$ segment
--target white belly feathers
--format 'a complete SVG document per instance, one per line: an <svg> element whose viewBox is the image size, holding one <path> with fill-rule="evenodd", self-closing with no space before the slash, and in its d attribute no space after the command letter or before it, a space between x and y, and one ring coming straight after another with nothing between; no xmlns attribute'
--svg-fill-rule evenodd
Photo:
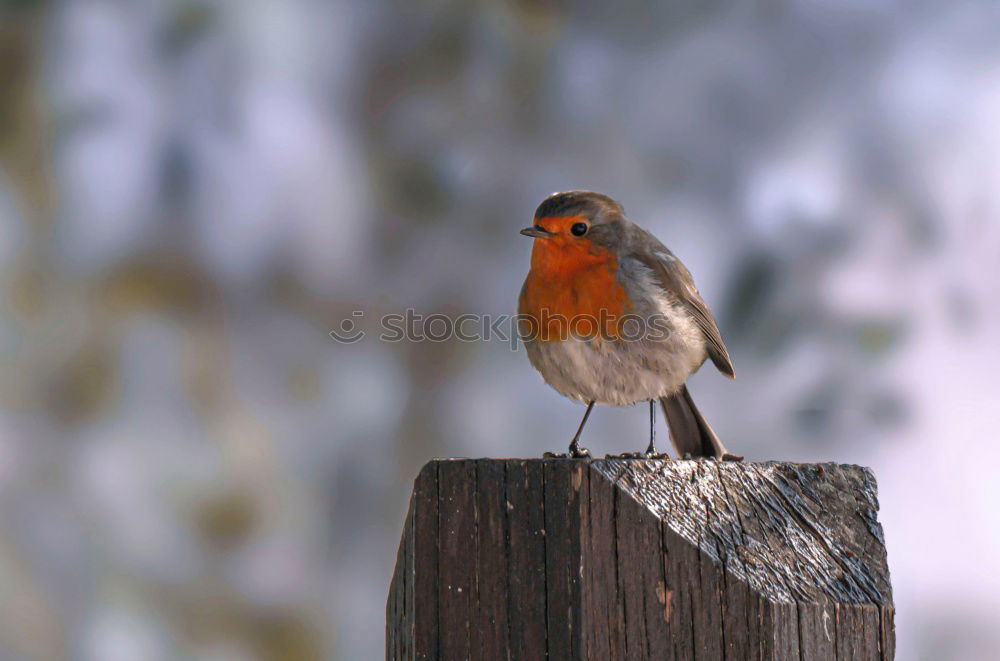
<svg viewBox="0 0 1000 661"><path fill-rule="evenodd" d="M526 341L525 345L530 362L543 375L546 382L565 396L583 401L623 406L671 395L677 392L691 374L698 369L707 357L705 340L699 328L682 305L669 299L663 289L656 284L650 271L642 265L631 263L621 265L629 270L629 295L634 304L632 313L647 320L657 314L657 323L666 331L639 339L572 339L548 342Z"/></svg>

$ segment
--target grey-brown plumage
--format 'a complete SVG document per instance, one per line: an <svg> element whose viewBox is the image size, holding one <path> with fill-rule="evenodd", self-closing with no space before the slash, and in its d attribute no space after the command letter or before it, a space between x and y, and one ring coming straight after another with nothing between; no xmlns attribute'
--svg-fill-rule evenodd
<svg viewBox="0 0 1000 661"><path fill-rule="evenodd" d="M685 384L677 394L659 400L668 422L672 444L680 457L713 457L725 460L738 460L743 458L730 454L695 405Z"/></svg>
<svg viewBox="0 0 1000 661"><path fill-rule="evenodd" d="M658 284L667 292L680 300L691 315L706 339L708 355L720 372L731 378L735 378L735 371L718 327L707 305L701 297L687 268L666 248L653 236L643 230L647 237L647 245L658 245L651 258L647 252L642 252L632 255L656 273Z"/></svg>
<svg viewBox="0 0 1000 661"><path fill-rule="evenodd" d="M564 246L558 250L580 250L589 255L607 254L614 258L593 268L611 268L627 298L629 313L649 325L659 324L667 331L661 334L647 333L635 341L608 341L604 338L571 338L561 341L525 341L528 358L547 383L566 396L591 404L595 402L621 406L643 401L659 401L670 426L671 439L679 455L733 459L694 404L684 382L709 358L724 375L733 378L736 371L713 316L697 289L687 268L657 238L627 218L622 206L608 196L583 190L554 194L541 203L535 215L535 225L521 232L533 237L551 253L553 246ZM568 279L561 273L550 273L533 258L533 267L523 288L520 310L524 314L529 281L538 288L568 288L570 296L581 299L594 296L593 290L586 290L588 278ZM571 227L586 224L583 234L570 236ZM575 437L570 451L578 451Z"/></svg>

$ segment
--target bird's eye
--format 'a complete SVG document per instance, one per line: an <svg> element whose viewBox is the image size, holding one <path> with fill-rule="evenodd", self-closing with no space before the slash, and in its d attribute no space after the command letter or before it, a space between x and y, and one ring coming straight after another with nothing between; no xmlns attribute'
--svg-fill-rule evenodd
<svg viewBox="0 0 1000 661"><path fill-rule="evenodd" d="M586 223L580 222L572 225L570 229L571 233L575 236L582 236L586 234L589 228L589 227Z"/></svg>

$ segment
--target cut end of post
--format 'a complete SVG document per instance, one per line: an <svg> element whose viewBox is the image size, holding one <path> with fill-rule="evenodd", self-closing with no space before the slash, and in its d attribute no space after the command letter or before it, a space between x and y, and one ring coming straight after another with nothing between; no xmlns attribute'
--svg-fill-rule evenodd
<svg viewBox="0 0 1000 661"><path fill-rule="evenodd" d="M592 460L558 459L440 459L427 464L416 480L387 605L387 658L502 658L519 650L525 658L697 658L892 659L894 648L893 605L874 476L868 468L839 464L745 463L687 460L609 458Z"/></svg>

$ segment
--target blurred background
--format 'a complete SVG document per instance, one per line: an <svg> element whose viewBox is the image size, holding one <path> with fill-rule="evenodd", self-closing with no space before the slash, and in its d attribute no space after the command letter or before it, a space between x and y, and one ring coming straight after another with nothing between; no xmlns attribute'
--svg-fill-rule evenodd
<svg viewBox="0 0 1000 661"><path fill-rule="evenodd" d="M385 596L413 477L434 456L533 456L565 446L583 409L558 395L504 341L386 343L373 334L354 344L336 344L327 333L359 310L363 327L389 312L510 314L528 265L530 242L517 234L544 195L572 187L610 193L685 260L720 322L740 377L732 383L708 367L691 379L694 397L730 448L754 460L838 461L872 466L877 475L897 607L899 659L1000 659L1000 481L996 480L1000 335L1000 9L992 2L724 1L416 0L4 0L0 10L0 659L120 660L381 659ZM596 410L585 443L599 454L643 448L648 418L641 408Z"/></svg>

